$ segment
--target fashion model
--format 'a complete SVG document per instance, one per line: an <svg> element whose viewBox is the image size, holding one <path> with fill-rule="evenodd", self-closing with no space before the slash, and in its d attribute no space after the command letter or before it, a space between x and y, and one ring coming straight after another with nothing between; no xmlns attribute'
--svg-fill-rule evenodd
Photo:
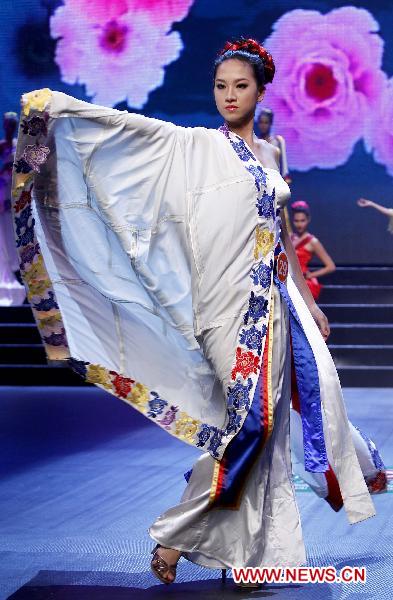
<svg viewBox="0 0 393 600"><path fill-rule="evenodd" d="M300 266L309 288L315 300L319 298L322 287L317 278L325 275L334 272L336 267L334 262L320 241L307 230L311 221L310 206L304 201L297 201L291 204L293 231L291 238L293 244L299 261ZM324 265L313 272L309 270L309 262L316 256Z"/></svg>
<svg viewBox="0 0 393 600"><path fill-rule="evenodd" d="M287 183L291 183L289 173L286 149L286 143L284 137L280 135L272 133L272 129L274 120L274 114L272 110L266 107L262 107L257 113L257 117L256 122L260 138L275 146L279 149L279 169L282 176Z"/></svg>
<svg viewBox="0 0 393 600"><path fill-rule="evenodd" d="M215 61L214 98L224 123L220 130L178 127L174 124L83 102L47 88L22 96L25 127L19 138L15 163L14 202L17 241L30 300L50 359L65 360L82 376L120 398L169 433L201 450L201 456L187 476L188 482L180 503L157 518L148 531L156 543L151 564L154 574L165 583L174 582L179 555L202 566L220 569L242 566L302 565L306 557L292 479L289 428L291 394L297 398L301 433L299 458L305 473L322 477L331 472L351 524L376 514L353 441L336 370L324 340L329 336L328 320L316 304L307 285L281 215L291 193L279 170L279 149L255 137L253 130L255 108L274 76L273 58L255 40L243 39L226 44Z"/></svg>
<svg viewBox="0 0 393 600"><path fill-rule="evenodd" d="M388 217L389 221L388 227L388 231L393 234L393 208L389 208L367 199L361 198L357 202L358 206L362 208L373 208L382 214Z"/></svg>
<svg viewBox="0 0 393 600"><path fill-rule="evenodd" d="M15 273L19 268L18 256L15 245L14 234L13 220L11 212L11 189L12 169L16 144L15 134L17 129L18 119L16 113L8 112L3 115L3 126L5 135L4 139L0 140L0 306L6 306L22 304L25 297L25 292L24 287L16 278Z"/></svg>

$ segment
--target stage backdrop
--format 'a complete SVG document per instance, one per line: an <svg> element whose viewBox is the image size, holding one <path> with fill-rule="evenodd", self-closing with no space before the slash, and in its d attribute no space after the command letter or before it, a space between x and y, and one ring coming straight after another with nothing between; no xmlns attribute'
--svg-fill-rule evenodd
<svg viewBox="0 0 393 600"><path fill-rule="evenodd" d="M285 0L87 0L1 0L0 56L0 110L18 110L19 96L23 92L42 87L63 91L79 98L168 120L182 125L216 127L220 125L212 96L212 61L217 51L229 37L243 35L258 38L271 51L277 66L276 79L268 91L264 103L275 111L275 132L286 136L294 199L305 199L311 204L313 215L312 229L339 264L393 264L393 236L387 232L387 219L370 209L359 209L354 202L361 195L393 207L392 181L393 171L393 15L391 0L360 1L353 4L332 1L306 0L302 2Z"/></svg>

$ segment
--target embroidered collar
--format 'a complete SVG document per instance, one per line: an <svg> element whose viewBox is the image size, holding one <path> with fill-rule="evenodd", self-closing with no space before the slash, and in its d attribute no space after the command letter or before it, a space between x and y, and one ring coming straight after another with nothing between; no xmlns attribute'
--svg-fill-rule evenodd
<svg viewBox="0 0 393 600"><path fill-rule="evenodd" d="M231 131L226 123L225 123L217 129L229 140L231 144L234 148L240 159L245 162L250 162L254 163L259 166L263 170L263 166L257 158L251 149L242 137L235 133Z"/></svg>
<svg viewBox="0 0 393 600"><path fill-rule="evenodd" d="M228 126L225 122L218 130L228 139L239 158L244 164L245 167L254 178L256 189L259 195L266 184L266 173L260 162L246 143L240 136L229 130Z"/></svg>

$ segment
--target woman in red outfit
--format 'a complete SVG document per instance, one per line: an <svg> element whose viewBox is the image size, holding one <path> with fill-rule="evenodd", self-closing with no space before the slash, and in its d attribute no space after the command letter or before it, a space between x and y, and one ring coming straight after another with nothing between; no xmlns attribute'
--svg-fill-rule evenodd
<svg viewBox="0 0 393 600"><path fill-rule="evenodd" d="M308 227L311 220L309 205L304 201L296 201L291 206L293 216L292 219L294 232L290 235L303 273L309 288L315 300L318 300L322 287L317 278L325 275L334 271L336 267L334 262L321 243L315 236L308 232ZM315 255L323 263L323 267L311 272L309 269L309 263Z"/></svg>

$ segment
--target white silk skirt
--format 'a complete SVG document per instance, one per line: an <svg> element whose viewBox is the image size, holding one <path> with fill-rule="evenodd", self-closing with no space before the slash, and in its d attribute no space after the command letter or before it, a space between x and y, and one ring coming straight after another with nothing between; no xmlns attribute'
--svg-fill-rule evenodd
<svg viewBox="0 0 393 600"><path fill-rule="evenodd" d="M268 442L249 473L238 510L215 508L207 510L215 461L209 453L203 453L194 465L191 476L179 504L163 513L149 529L150 536L161 545L180 550L187 559L202 566L214 568L277 566L297 566L305 564L306 558L299 515L292 478L289 431L290 421L291 367L289 337L288 309L275 285L273 285L274 303L272 378L272 389L274 412L273 430Z"/></svg>

